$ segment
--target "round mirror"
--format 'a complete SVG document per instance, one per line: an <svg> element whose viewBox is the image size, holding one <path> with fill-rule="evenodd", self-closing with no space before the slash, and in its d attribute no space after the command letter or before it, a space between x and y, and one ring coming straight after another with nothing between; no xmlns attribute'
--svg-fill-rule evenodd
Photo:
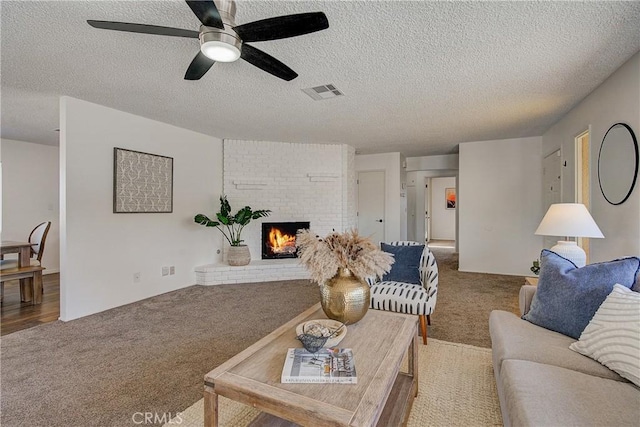
<svg viewBox="0 0 640 427"><path fill-rule="evenodd" d="M637 139L632 129L624 123L617 123L610 127L603 139L600 149L598 160L598 178L601 191L605 199L612 205L619 205L625 202L631 194L637 180L639 163L639 152Z"/></svg>

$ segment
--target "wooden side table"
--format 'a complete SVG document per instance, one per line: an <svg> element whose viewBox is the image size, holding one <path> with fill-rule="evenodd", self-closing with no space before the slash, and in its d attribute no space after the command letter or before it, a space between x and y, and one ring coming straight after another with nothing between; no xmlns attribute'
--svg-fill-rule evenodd
<svg viewBox="0 0 640 427"><path fill-rule="evenodd" d="M537 286L538 282L539 279L536 277L525 277L525 284L528 285Z"/></svg>

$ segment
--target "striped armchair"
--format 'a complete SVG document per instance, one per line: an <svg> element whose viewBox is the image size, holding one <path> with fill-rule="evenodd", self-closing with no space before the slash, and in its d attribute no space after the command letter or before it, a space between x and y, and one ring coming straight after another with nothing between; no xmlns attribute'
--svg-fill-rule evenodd
<svg viewBox="0 0 640 427"><path fill-rule="evenodd" d="M438 281L438 269L435 257L425 244L420 260L420 277L421 285L391 281L383 281L377 282L373 279L366 279L371 287L370 298L370 308L380 310L390 311L408 314L415 314L419 316L421 332L424 344L427 345L427 324L431 324L430 316L433 312L436 304ZM417 242L407 241L395 241L388 244L400 246L421 245Z"/></svg>

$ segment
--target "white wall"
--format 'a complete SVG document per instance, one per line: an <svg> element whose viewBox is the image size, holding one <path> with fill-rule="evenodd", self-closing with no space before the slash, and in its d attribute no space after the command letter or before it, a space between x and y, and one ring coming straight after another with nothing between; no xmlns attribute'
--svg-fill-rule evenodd
<svg viewBox="0 0 640 427"><path fill-rule="evenodd" d="M51 221L51 227L47 236L42 264L46 269L45 274L55 273L59 271L59 212L58 169L59 151L58 147L13 140L2 139L0 142L2 159L2 239L26 241L33 228L38 224L45 221ZM12 257L8 254L6 258Z"/></svg>
<svg viewBox="0 0 640 427"><path fill-rule="evenodd" d="M449 155L438 155L432 156L410 157L406 159L407 171L416 171L439 170L458 170L459 155L455 154Z"/></svg>
<svg viewBox="0 0 640 427"><path fill-rule="evenodd" d="M355 148L351 146L342 144L342 180L343 184L342 193L342 211L343 215L342 222L344 229L356 229L358 225L357 220L357 179L355 167Z"/></svg>
<svg viewBox="0 0 640 427"><path fill-rule="evenodd" d="M538 258L542 245L542 238L534 233L542 217L542 137L473 142L460 144L458 191L458 205L459 227L458 239L460 271L521 275L530 274L529 268L533 260Z"/></svg>
<svg viewBox="0 0 640 427"><path fill-rule="evenodd" d="M385 171L385 241L403 240L406 236L406 220L402 222L401 215L406 215L406 198L401 198L402 186L402 182L404 175L400 153L386 153L382 154L355 155L355 166L356 172L369 171Z"/></svg>
<svg viewBox="0 0 640 427"><path fill-rule="evenodd" d="M222 143L219 139L69 97L61 97L60 181L61 203L60 218L61 304L61 320L69 320L195 284L194 267L212 261L220 239L219 235L192 222L196 213L209 210L222 191ZM113 214L113 150L115 146L174 158L173 213L137 214ZM176 275L162 277L160 268L174 264ZM141 283L133 283L134 272L141 272Z"/></svg>
<svg viewBox="0 0 640 427"><path fill-rule="evenodd" d="M590 262L606 261L628 255L640 255L640 187L640 182L636 182L636 186L630 197L624 204L616 206L609 204L602 195L599 188L597 173L598 155L603 137L611 125L620 122L628 124L634 131L636 138L640 139L640 53L637 53L580 103L543 135L543 152L547 155L560 148L566 165L562 172L562 196L564 202L575 202L575 173L574 138L580 133L590 127L591 131L591 213L604 235L605 239L590 239Z"/></svg>
<svg viewBox="0 0 640 427"><path fill-rule="evenodd" d="M355 227L355 185L354 162L355 150L349 146L333 144L306 144L256 141L224 140L224 191L234 211L249 204L254 209L268 209L272 211L271 215L261 220L252 221L242 232L242 238L249 247L253 259L261 259L261 223L277 221L310 221L312 230L322 236L334 231L342 231ZM218 211L219 202L202 213L213 214Z"/></svg>
<svg viewBox="0 0 640 427"><path fill-rule="evenodd" d="M445 188L456 188L456 177L447 177L445 178L431 178L431 239L442 240L456 240L456 209L446 209L445 198Z"/></svg>

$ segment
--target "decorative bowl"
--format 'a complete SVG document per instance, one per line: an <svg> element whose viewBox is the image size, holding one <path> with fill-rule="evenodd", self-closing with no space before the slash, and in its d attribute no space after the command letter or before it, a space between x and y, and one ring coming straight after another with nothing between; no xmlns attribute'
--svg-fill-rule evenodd
<svg viewBox="0 0 640 427"><path fill-rule="evenodd" d="M332 333L339 329L339 331L327 339L323 346L325 348L335 347L341 342L346 335L347 331L347 327L338 321L329 319L316 319L314 320L310 320L297 325L296 330L296 335L299 336L304 335L309 332L310 329L314 329L314 326L321 328L326 328L331 333Z"/></svg>

